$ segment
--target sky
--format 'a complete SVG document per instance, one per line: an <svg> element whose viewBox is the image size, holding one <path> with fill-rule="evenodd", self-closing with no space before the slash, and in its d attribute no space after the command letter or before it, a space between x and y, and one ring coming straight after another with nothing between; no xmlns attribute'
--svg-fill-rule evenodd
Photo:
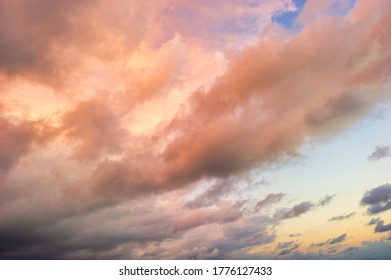
<svg viewBox="0 0 391 280"><path fill-rule="evenodd" d="M189 1L169 0L148 1L134 0L22 0L10 1L0 0L0 259L391 259L391 2L386 0L263 0Z"/></svg>

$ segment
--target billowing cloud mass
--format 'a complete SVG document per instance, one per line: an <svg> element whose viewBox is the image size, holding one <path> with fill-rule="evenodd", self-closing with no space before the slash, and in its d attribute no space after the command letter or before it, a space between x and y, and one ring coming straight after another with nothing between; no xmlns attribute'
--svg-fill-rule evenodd
<svg viewBox="0 0 391 280"><path fill-rule="evenodd" d="M360 0L351 5L344 5L345 1L305 1L303 8L292 0L264 1L241 0L215 1L69 0L0 0L0 259L113 259L262 258L262 253L288 256L306 249L302 242L284 243L277 238L280 226L292 218L305 218L307 212L315 211L331 202L334 196L328 195L317 202L318 194L302 192L299 200L294 200L295 187L282 183L272 174L268 186L257 184L266 172L300 157L304 144L336 136L367 116L391 98L391 2L384 0ZM368 206L370 215L391 209L391 186L386 184L366 193L360 204ZM280 25L272 19L293 12L298 15L291 26ZM380 146L369 158L387 157L388 150ZM303 231L294 237L305 238Z"/></svg>
<svg viewBox="0 0 391 280"><path fill-rule="evenodd" d="M371 214L375 214L391 209L391 185L389 184L385 184L381 186L379 186L365 193L363 199L362 197L361 203L362 205L369 206L368 209L368 213Z"/></svg>

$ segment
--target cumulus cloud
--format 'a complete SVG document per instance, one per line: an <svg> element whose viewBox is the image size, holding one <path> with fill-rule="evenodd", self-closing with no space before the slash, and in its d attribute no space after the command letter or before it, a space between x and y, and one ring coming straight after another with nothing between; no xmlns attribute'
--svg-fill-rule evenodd
<svg viewBox="0 0 391 280"><path fill-rule="evenodd" d="M389 184L385 184L380 186L379 186L370 190L365 193L361 201L361 205L368 206L369 206L367 212L372 215L375 214L388 210L391 208L391 185Z"/></svg>
<svg viewBox="0 0 391 280"><path fill-rule="evenodd" d="M329 221L339 221L351 218L357 213L355 212L350 212L352 213L336 216L335 216L329 219Z"/></svg>
<svg viewBox="0 0 391 280"><path fill-rule="evenodd" d="M369 160L378 160L382 158L389 157L391 156L391 145L387 145L389 146L377 146L374 152L370 155L368 157Z"/></svg>

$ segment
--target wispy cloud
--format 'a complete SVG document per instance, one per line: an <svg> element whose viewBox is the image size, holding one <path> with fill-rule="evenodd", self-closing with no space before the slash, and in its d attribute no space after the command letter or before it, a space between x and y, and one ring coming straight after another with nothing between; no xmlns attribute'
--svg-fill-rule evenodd
<svg viewBox="0 0 391 280"><path fill-rule="evenodd" d="M333 245L339 243L340 243L346 240L347 234L345 233L337 237L329 239L325 242L317 243L313 244L313 245L318 247L326 245Z"/></svg>
<svg viewBox="0 0 391 280"><path fill-rule="evenodd" d="M335 216L329 219L329 221L339 221L351 218L357 213L355 212L350 212L352 213L336 216Z"/></svg>
<svg viewBox="0 0 391 280"><path fill-rule="evenodd" d="M318 201L318 206L325 206L329 204L332 200L333 198L334 200L335 195L326 195L324 198L320 199L319 203Z"/></svg>
<svg viewBox="0 0 391 280"><path fill-rule="evenodd" d="M254 211L257 212L261 209L269 205L277 203L281 201L281 199L286 195L283 193L272 193L270 194L269 194L263 199L257 202L257 203L254 208Z"/></svg>
<svg viewBox="0 0 391 280"><path fill-rule="evenodd" d="M298 217L314 208L314 204L313 203L308 201L304 201L299 204L296 205L291 208L280 209L275 212L274 217L275 219L280 220L288 219Z"/></svg>

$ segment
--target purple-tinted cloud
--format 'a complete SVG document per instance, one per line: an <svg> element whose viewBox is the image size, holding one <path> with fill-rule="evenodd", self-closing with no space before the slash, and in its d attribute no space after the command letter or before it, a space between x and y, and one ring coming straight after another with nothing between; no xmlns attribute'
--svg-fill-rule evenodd
<svg viewBox="0 0 391 280"><path fill-rule="evenodd" d="M254 212L258 212L261 209L269 205L280 202L281 200L285 195L284 193L273 193L269 194L263 199L257 202L256 206L255 204Z"/></svg>
<svg viewBox="0 0 391 280"><path fill-rule="evenodd" d="M345 233L337 237L329 239L328 240L324 242L318 243L313 244L313 246L321 247L322 246L327 245L331 245L335 244L340 243L346 240L347 234Z"/></svg>
<svg viewBox="0 0 391 280"><path fill-rule="evenodd" d="M282 256L293 253L300 247L300 244L296 243L294 244L289 244L292 246L289 246L280 251L279 255Z"/></svg>
<svg viewBox="0 0 391 280"><path fill-rule="evenodd" d="M370 155L368 157L369 160L378 160L382 158L389 157L391 156L391 145L387 145L389 146L377 146L374 152Z"/></svg>
<svg viewBox="0 0 391 280"><path fill-rule="evenodd" d="M373 218L366 224L369 225L374 225L381 219L377 218Z"/></svg>
<svg viewBox="0 0 391 280"><path fill-rule="evenodd" d="M210 206L214 204L222 197L226 195L231 192L233 188L232 184L228 181L224 180L215 184L209 188L204 192L192 200L186 203L186 206L190 208L197 208Z"/></svg>
<svg viewBox="0 0 391 280"><path fill-rule="evenodd" d="M336 195L326 195L324 198L320 199L319 203L318 201L318 206L324 206L328 205L335 196Z"/></svg>
<svg viewBox="0 0 391 280"><path fill-rule="evenodd" d="M275 214L274 213L274 218L278 220L288 219L292 218L297 217L309 211L314 208L314 204L313 203L308 201L305 201L301 203L296 205L289 209L290 208L281 209L277 210Z"/></svg>
<svg viewBox="0 0 391 280"><path fill-rule="evenodd" d="M380 186L379 186L365 193L361 201L361 205L369 206L367 210L369 214L375 214L391 209L391 184L385 184Z"/></svg>
<svg viewBox="0 0 391 280"><path fill-rule="evenodd" d="M379 220L376 224L375 231L377 233L385 232L390 231L391 231L391 224L385 224L383 220Z"/></svg>
<svg viewBox="0 0 391 280"><path fill-rule="evenodd" d="M352 213L336 216L335 216L329 219L329 221L338 221L348 219L353 217L356 213L357 212L350 212Z"/></svg>

